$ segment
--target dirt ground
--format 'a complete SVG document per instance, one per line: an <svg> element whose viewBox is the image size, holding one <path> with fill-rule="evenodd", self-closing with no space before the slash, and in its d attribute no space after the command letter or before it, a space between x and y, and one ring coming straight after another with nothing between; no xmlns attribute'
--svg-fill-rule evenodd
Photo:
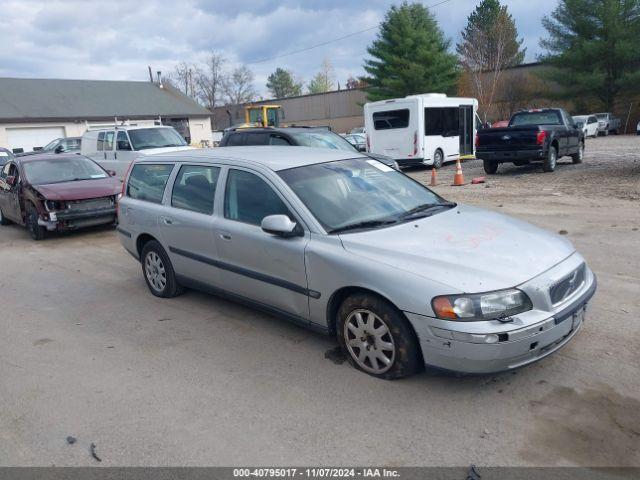
<svg viewBox="0 0 640 480"><path fill-rule="evenodd" d="M104 466L211 465L387 465L391 466L466 465L640 466L640 136L588 139L584 165L573 165L565 158L554 173L545 173L537 166L519 168L504 166L484 184L451 188L454 166L441 168L436 191L450 200L476 205L524 219L541 227L566 235L586 258L600 282L582 331L562 350L540 362L508 374L458 378L430 372L397 382L378 381L326 356L336 345L334 340L222 299L191 291L176 299L162 300L149 295L138 265L120 246L114 230L100 229L55 237L39 243L32 242L22 228L0 226L0 332L0 465L98 465L88 452L93 442ZM463 163L465 179L483 175L480 161ZM408 174L428 182L430 170L413 170ZM64 440L70 435L78 439L72 446Z"/></svg>

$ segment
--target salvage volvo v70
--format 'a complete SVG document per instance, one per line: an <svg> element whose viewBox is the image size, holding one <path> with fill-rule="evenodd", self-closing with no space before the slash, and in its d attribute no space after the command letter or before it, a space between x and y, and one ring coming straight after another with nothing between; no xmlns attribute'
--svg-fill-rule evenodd
<svg viewBox="0 0 640 480"><path fill-rule="evenodd" d="M307 326L337 336L352 365L374 376L389 379L411 375L424 365L461 372L478 373L510 370L546 357L570 341L582 325L587 303L596 290L596 277L569 241L510 217L473 207L448 202L409 177L375 160L351 152L301 147L239 147L177 152L136 160L126 177L124 195L119 205L119 236L124 247L141 262L142 272L152 294L171 298L189 287L221 294L264 308Z"/></svg>

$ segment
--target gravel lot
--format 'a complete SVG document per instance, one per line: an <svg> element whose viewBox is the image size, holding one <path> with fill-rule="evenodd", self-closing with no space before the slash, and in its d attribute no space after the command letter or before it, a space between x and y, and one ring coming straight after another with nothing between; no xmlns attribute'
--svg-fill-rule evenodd
<svg viewBox="0 0 640 480"><path fill-rule="evenodd" d="M39 243L32 242L23 228L0 227L2 274L0 281L0 465L98 465L87 452L92 441L104 465L392 465L580 465L617 466L640 465L640 259L640 136L588 139L584 165L560 164L555 174L543 174L540 167L504 167L485 184L462 187L439 186L434 189L449 199L507 213L568 236L587 259L601 282L582 332L565 349L535 365L507 374L459 378L428 372L404 381L382 382L324 357L336 344L334 340L216 297L193 292L172 300L160 300L148 294L138 264L120 248L115 231L102 229L55 237ZM463 163L466 180L483 174L479 161ZM439 171L439 181L451 184L454 167L449 165ZM428 182L430 171L413 170L410 175ZM73 446L65 442L68 435L78 438Z"/></svg>

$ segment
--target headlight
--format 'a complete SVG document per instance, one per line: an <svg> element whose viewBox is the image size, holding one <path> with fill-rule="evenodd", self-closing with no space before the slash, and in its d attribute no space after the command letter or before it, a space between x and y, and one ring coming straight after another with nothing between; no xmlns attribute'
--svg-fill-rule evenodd
<svg viewBox="0 0 640 480"><path fill-rule="evenodd" d="M57 201L48 200L44 200L46 201L44 202L46 210L50 212L60 210L61 208L61 203Z"/></svg>
<svg viewBox="0 0 640 480"><path fill-rule="evenodd" d="M525 293L517 289L508 289L499 291L476 294L449 295L434 297L432 301L432 307L437 317L446 320L469 321L480 321L506 317L527 311L532 309L532 302Z"/></svg>

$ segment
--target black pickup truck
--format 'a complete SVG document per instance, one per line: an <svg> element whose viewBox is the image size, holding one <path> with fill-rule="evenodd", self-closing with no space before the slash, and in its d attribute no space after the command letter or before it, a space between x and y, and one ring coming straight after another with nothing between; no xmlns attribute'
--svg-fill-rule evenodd
<svg viewBox="0 0 640 480"><path fill-rule="evenodd" d="M573 163L582 163L585 143L583 131L576 126L571 116L561 108L545 108L517 112L511 117L508 127L478 130L476 141L476 157L483 160L485 173L495 174L500 163L512 163L518 166L526 165L532 162L542 162L544 172L551 172L555 170L558 158L565 156L571 156Z"/></svg>

